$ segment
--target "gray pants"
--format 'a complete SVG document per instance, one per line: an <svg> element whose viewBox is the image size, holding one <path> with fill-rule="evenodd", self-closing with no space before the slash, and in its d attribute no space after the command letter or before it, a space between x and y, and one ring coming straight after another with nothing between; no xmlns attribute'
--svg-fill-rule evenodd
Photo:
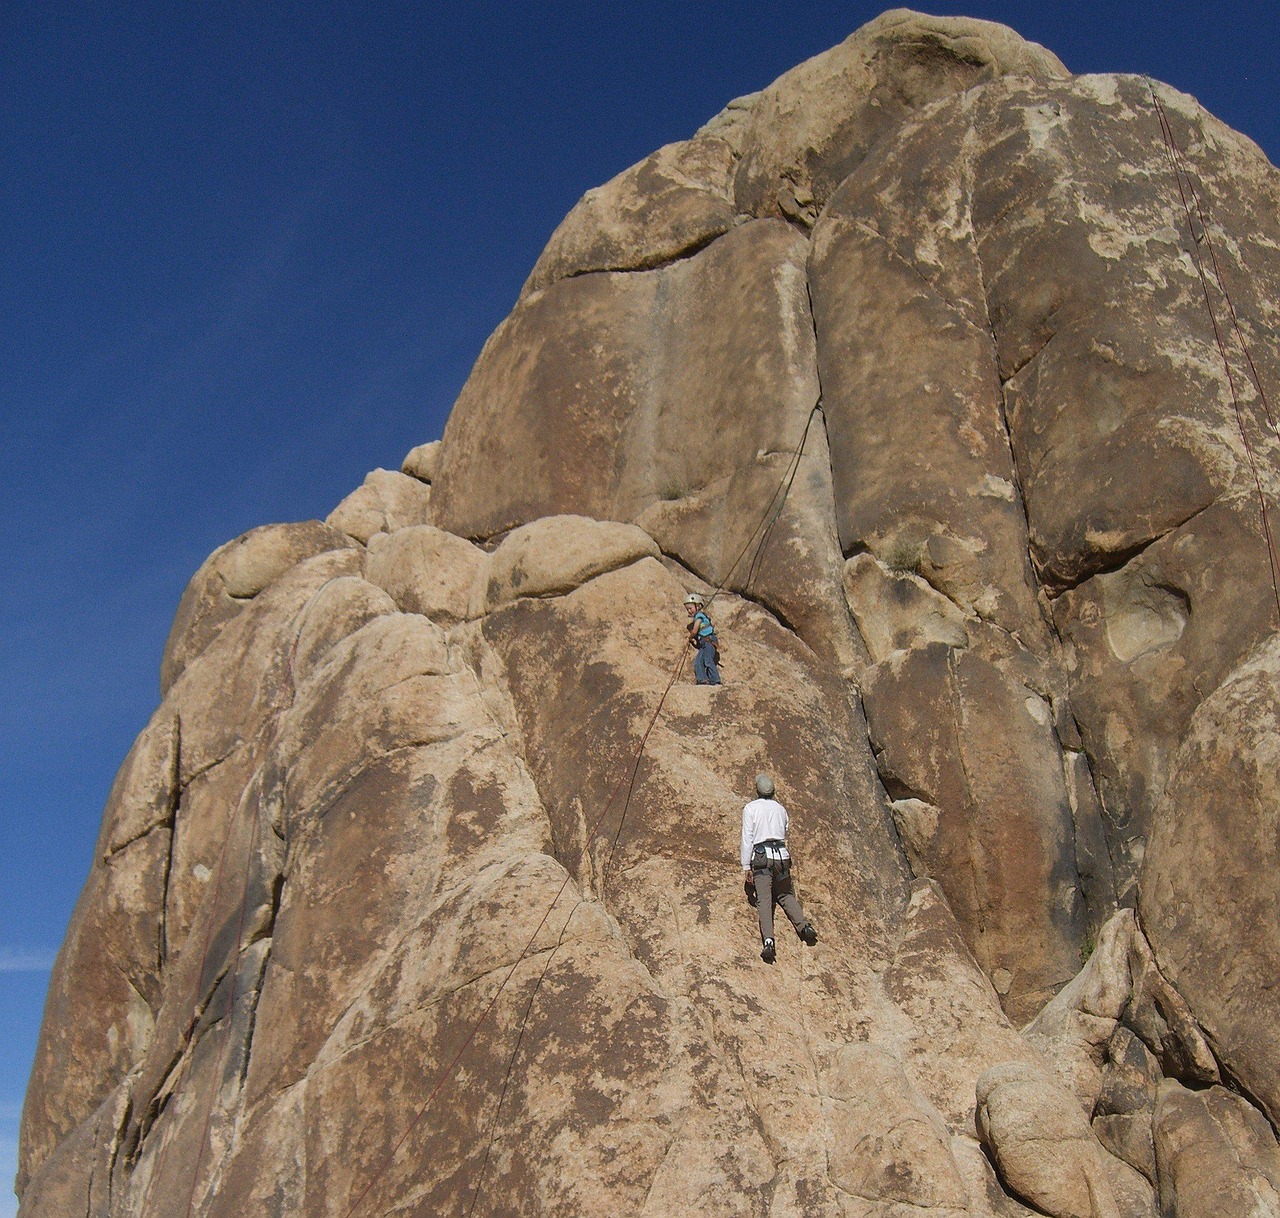
<svg viewBox="0 0 1280 1218"><path fill-rule="evenodd" d="M753 879L758 900L757 907L762 939L774 939L774 926L773 907L775 902L781 905L782 909L797 931L806 923L801 905L794 892L791 877L791 859L771 858L757 853L752 856Z"/></svg>

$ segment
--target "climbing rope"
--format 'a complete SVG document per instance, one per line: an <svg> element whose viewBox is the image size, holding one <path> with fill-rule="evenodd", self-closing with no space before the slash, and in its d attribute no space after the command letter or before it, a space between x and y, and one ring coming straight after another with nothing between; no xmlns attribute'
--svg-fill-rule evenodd
<svg viewBox="0 0 1280 1218"><path fill-rule="evenodd" d="M352 1218L393 1163L488 1018L572 879L568 871L551 903L461 1045L438 1076L436 1082L401 1135L342 1218ZM686 664L688 643L682 643L667 682L644 729L629 766L623 770L587 837L587 850L597 836L625 783L626 792L616 829L601 868L601 891L606 886L608 868L620 839L635 788L639 768L646 747L668 697ZM704 603L708 606L721 594L753 544L757 550L748 569L748 582L755 574L761 553L778 519L797 475L813 419L822 408L820 402L811 409L799 443L757 526ZM479 1175L466 1213L471 1214L480 1196L482 1183L496 1137L496 1127L533 1007L551 962L562 943L569 924L584 898L580 896L564 922L554 947L549 952L523 1012L490 1125Z"/></svg>
<svg viewBox="0 0 1280 1218"><path fill-rule="evenodd" d="M1209 253L1219 291L1225 303L1236 341L1242 352L1273 435L1280 440L1280 433L1225 281L1213 243L1206 213L1195 186L1189 163L1177 141L1166 111L1157 94L1153 81L1148 76L1147 84L1160 125L1162 137L1178 190L1189 233L1189 251L1201 285L1203 298L1226 375L1238 430L1247 458L1259 504L1262 529L1268 552L1271 580L1279 624L1280 620L1280 563L1257 458L1249 438L1236 377L1213 303L1209 280L1200 252L1192 210L1193 200L1200 223L1201 236Z"/></svg>

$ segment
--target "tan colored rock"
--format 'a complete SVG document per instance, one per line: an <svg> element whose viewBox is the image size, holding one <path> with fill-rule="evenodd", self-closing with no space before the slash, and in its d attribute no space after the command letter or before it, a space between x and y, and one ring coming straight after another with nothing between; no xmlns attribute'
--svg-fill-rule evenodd
<svg viewBox="0 0 1280 1218"><path fill-rule="evenodd" d="M855 628L839 594L843 558L832 523L831 479L820 415L816 417L791 494L757 563L751 564L760 534L820 394L805 274L806 242L781 220L743 224L697 254L661 270L621 275L589 274L567 279L524 299L486 345L445 429L443 470L433 486L433 509L441 526L465 537L491 537L544 515L573 514L638 523L672 556L714 586L722 581L767 605L842 668L861 662Z"/></svg>
<svg viewBox="0 0 1280 1218"><path fill-rule="evenodd" d="M1154 1135L1162 1211L1183 1218L1214 1218L1227 1213L1269 1218L1280 1215L1280 1150L1274 1132L1262 1114L1241 1097L1219 1087L1192 1093L1173 1080L1164 1080L1159 1088L1154 1117Z"/></svg>
<svg viewBox="0 0 1280 1218"><path fill-rule="evenodd" d="M1126 1218L1161 1218L1156 1191L1144 1175L1125 1161L1110 1154L1103 1154L1104 1169L1116 1200L1118 1213Z"/></svg>
<svg viewBox="0 0 1280 1218"><path fill-rule="evenodd" d="M488 559L482 550L465 540L428 524L398 530L395 534L375 536L369 546L367 580L388 592L402 611L421 614L447 624L465 620L469 612L471 586Z"/></svg>
<svg viewBox="0 0 1280 1218"><path fill-rule="evenodd" d="M1016 1032L1003 1010L998 995L966 945L961 930L939 886L932 880L915 880L903 919L902 936L885 977L885 990L893 1006L889 1043L893 1043L914 1085L942 1115L953 1135L976 1140L973 1099L978 1078L993 1066L1019 1059L1047 1074L1036 1049Z"/></svg>
<svg viewBox="0 0 1280 1218"><path fill-rule="evenodd" d="M185 589L166 643L161 666L161 693L167 692L194 657L200 654L229 620L278 576L305 559L325 551L354 546L356 542L339 531L317 521L294 524L269 525L256 528L219 548L202 564Z"/></svg>
<svg viewBox="0 0 1280 1218"><path fill-rule="evenodd" d="M871 1202L925 1208L944 1215L969 1213L969 1196L951 1151L949 1131L938 1112L913 1088L896 1056L872 1045L848 1045L839 1051L823 1082L829 1106L827 1158L832 1179L843 1192Z"/></svg>
<svg viewBox="0 0 1280 1218"><path fill-rule="evenodd" d="M566 593L600 574L634 563L644 557L660 557L658 546L648 534L636 526L592 520L581 516L549 516L513 531L499 545L481 570L473 595L472 616L480 616L522 596L546 596Z"/></svg>
<svg viewBox="0 0 1280 1218"><path fill-rule="evenodd" d="M743 151L751 112L760 95L756 92L735 98L696 132L694 136L713 136L727 143L736 157L740 158Z"/></svg>
<svg viewBox="0 0 1280 1218"><path fill-rule="evenodd" d="M762 92L754 104L745 135L745 150L735 185L738 208L756 215L783 215L811 224L835 188L852 172L881 138L894 131L914 112L951 93L965 91L1007 72L1042 79L1066 78L1067 71L1055 56L1000 25L961 18L937 18L897 8L866 24L838 46L790 70Z"/></svg>
<svg viewBox="0 0 1280 1218"><path fill-rule="evenodd" d="M1129 966L1132 990L1124 1019L1158 1059L1164 1074L1195 1085L1202 1085L1220 1082L1219 1068L1213 1051L1186 1000L1161 971L1145 936L1139 932L1132 937Z"/></svg>
<svg viewBox="0 0 1280 1218"><path fill-rule="evenodd" d="M429 484L435 480L439 469L440 456L442 446L439 440L413 447L406 456L401 467L401 472Z"/></svg>
<svg viewBox="0 0 1280 1218"><path fill-rule="evenodd" d="M813 237L810 274L824 401L832 449L838 529L844 551L866 548L888 568L917 573L968 616L981 616L1014 633L1040 655L1047 645L1045 626L1026 577L1027 532L1009 442L1003 425L1001 391L990 335L977 314L982 308L980 268L970 263L967 301L945 298L875 227L883 183L876 164L848 180L832 199ZM902 172L895 159L882 167L886 177ZM948 155L943 144L933 154L941 161Z"/></svg>
<svg viewBox="0 0 1280 1218"><path fill-rule="evenodd" d="M1105 1154L1073 1096L1043 1074L1019 1061L992 1068L982 1076L977 1085L977 1124L980 1137L990 1150L1005 1186L1039 1211L1057 1218L1121 1218L1105 1165Z"/></svg>
<svg viewBox="0 0 1280 1218"><path fill-rule="evenodd" d="M196 891L207 892L233 812L216 792L231 788L231 801L239 800L245 784L246 739L252 739L287 698L294 617L329 579L361 565L355 546L319 554L292 567L251 600L188 665L121 768L108 804L93 868L51 978L46 1021L24 1109L22 1175L28 1177L53 1149L50 1133L63 1136L78 1126L147 1051L164 1000L164 965L184 944Z"/></svg>
<svg viewBox="0 0 1280 1218"><path fill-rule="evenodd" d="M1273 640L1259 647L1197 710L1156 816L1142 877L1140 908L1153 951L1167 981L1185 1000L1219 1060L1273 1118L1280 1112L1280 1031L1276 1026L1273 985L1280 970L1276 886L1258 879L1273 874L1277 863L1277 812L1276 743L1280 729L1280 645Z"/></svg>
<svg viewBox="0 0 1280 1218"><path fill-rule="evenodd" d="M926 581L910 570L892 570L867 552L849 558L844 567L844 589L850 608L873 661L882 662L893 652L939 642L951 647L967 647L970 641L965 629L965 615L954 603L932 589Z"/></svg>
<svg viewBox="0 0 1280 1218"><path fill-rule="evenodd" d="M734 226L735 216L732 198L732 176L738 160L728 142L709 134L664 147L600 187L588 191L556 229L529 277L522 294L540 290L559 280L588 272L650 269L691 254Z"/></svg>
<svg viewBox="0 0 1280 1218"><path fill-rule="evenodd" d="M938 880L964 930L967 942L989 977L1004 969L1009 975L1004 1007L1016 1021L1029 1018L1079 969L1083 925L1070 836L1070 815L1058 745L1039 697L1030 698L1040 717L1027 707L1030 691L975 654L932 643L913 651L894 653L870 677L864 691L869 726L881 777L894 800L916 799L937 810L937 816L916 823L911 845L926 874Z"/></svg>
<svg viewBox="0 0 1280 1218"><path fill-rule="evenodd" d="M1083 1112L1093 1112L1103 1088L1104 1071L1120 1020L1131 1000L1133 981L1130 964L1135 927L1133 910L1121 910L1104 926L1083 969L1052 998L1024 1030L1025 1037L1039 1048L1052 1065L1059 1082L1073 1094Z"/></svg>
<svg viewBox="0 0 1280 1218"><path fill-rule="evenodd" d="M1194 707L1271 627L1270 593L1258 578L1257 509L1198 280L1170 222L1170 198L1151 183L1163 180L1165 151L1131 115L1152 109L1145 82L1120 78L1082 78L1050 87L1005 79L956 97L878 146L838 188L815 230L811 277L843 547L914 563L934 586L1011 631L1039 656L1048 646L1024 591L1027 547L1049 592L1065 591L1055 604L1058 630L1073 644L1073 702L1116 842L1119 888L1131 887L1141 855L1141 840ZM1239 197L1275 198L1275 174L1251 149L1184 98L1161 93L1183 144L1193 144L1259 270L1237 275L1263 316L1273 315L1265 294L1280 282L1274 237L1243 237L1272 223L1234 210ZM1114 163L1124 164L1125 200L1117 204ZM1030 198L1049 200L1028 222L1024 203ZM1132 315L1139 299L1151 305L1143 320ZM1254 357L1274 361L1263 341ZM1072 192L1054 189L1069 175Z"/></svg>
<svg viewBox="0 0 1280 1218"><path fill-rule="evenodd" d="M245 607L189 667L169 692L181 724L179 783L185 789L193 778L212 770L255 740L264 725L291 697L299 631L306 628L307 608L313 597L335 580L360 574L364 557L362 549L352 542L350 547L323 552L294 566Z"/></svg>
<svg viewBox="0 0 1280 1218"><path fill-rule="evenodd" d="M382 469L376 469L367 475L362 485L345 498L326 518L326 523L365 545L377 533L391 533L406 527L430 523L430 489L419 480L404 473Z"/></svg>
<svg viewBox="0 0 1280 1218"><path fill-rule="evenodd" d="M1181 225L1147 81L1068 75L1053 57L997 26L895 11L590 194L559 229L512 314L485 346L440 443L412 450L400 475L379 471L322 525L273 526L219 550L187 589L165 658L165 701L120 772L91 873L55 971L22 1130L23 1217L387 1213L739 1214L777 1218L1014 1218L1037 1213L1154 1215L1154 1180L1167 1213L1273 1212L1275 1140L1261 1113L1214 1084L1228 1078L1273 1112L1272 758L1280 667L1255 492L1191 256L1213 243L1264 384L1280 374L1280 174L1190 100L1155 86L1208 204L1209 230ZM781 928L777 963L764 965L737 864L738 816L762 768L790 807L796 885L821 938L810 950ZM713 611L726 651L726 685L698 688L685 676L684 590L724 586ZM1244 372L1241 407L1251 436L1264 431ZM1261 479L1275 490L1274 454L1263 444Z"/></svg>
<svg viewBox="0 0 1280 1218"><path fill-rule="evenodd" d="M323 585L308 604L299 626L296 645L292 655L292 672L295 685L303 684L332 648L374 618L398 612L396 604L386 592L358 576L340 576Z"/></svg>
<svg viewBox="0 0 1280 1218"><path fill-rule="evenodd" d="M1223 503L1210 507L1141 552L1119 573L1092 578L1056 601L1059 625L1073 649L1072 701L1111 824L1117 861L1127 882L1136 881L1146 836L1154 825L1155 810L1172 775L1176 753L1203 698L1221 685L1254 645L1271 630L1275 598L1266 582L1258 579L1258 558L1266 553L1242 503ZM1137 631L1149 628L1164 645L1137 648ZM1185 614L1185 626L1175 637L1172 625Z"/></svg>
<svg viewBox="0 0 1280 1218"><path fill-rule="evenodd" d="M52 1197L83 1178L96 1157L85 1143L111 1134L110 1129L97 1130L92 1115L148 1051L160 997L158 975L164 952L164 896L171 830L164 825L109 856L96 860L52 972L40 1039L22 1112L22 1147L17 1184L21 1191L48 1159L55 1159L54 1174L67 1174L69 1184L48 1185ZM73 1139L73 1145L60 1151L64 1139Z"/></svg>
<svg viewBox="0 0 1280 1218"><path fill-rule="evenodd" d="M1156 1165L1152 1129L1152 1116L1161 1075L1158 1064L1150 1052L1130 1030L1122 1026L1117 1028L1108 1046L1100 1093L1094 1108L1092 1126L1102 1145L1112 1154L1137 1170L1153 1185L1156 1181Z"/></svg>

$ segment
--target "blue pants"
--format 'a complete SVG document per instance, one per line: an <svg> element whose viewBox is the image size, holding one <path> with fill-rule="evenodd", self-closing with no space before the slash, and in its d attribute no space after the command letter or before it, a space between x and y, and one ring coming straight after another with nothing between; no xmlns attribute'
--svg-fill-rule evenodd
<svg viewBox="0 0 1280 1218"><path fill-rule="evenodd" d="M700 638L694 662L694 674L698 684L706 684L717 685L721 684L721 678L716 662L716 647L713 635Z"/></svg>

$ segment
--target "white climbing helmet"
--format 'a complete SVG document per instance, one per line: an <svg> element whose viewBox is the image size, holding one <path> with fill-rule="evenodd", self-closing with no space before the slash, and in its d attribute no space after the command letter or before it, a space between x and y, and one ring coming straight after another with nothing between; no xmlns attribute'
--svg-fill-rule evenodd
<svg viewBox="0 0 1280 1218"><path fill-rule="evenodd" d="M705 603L703 597L696 593L690 592L684 599L683 604L688 605L694 605L700 607Z"/></svg>

